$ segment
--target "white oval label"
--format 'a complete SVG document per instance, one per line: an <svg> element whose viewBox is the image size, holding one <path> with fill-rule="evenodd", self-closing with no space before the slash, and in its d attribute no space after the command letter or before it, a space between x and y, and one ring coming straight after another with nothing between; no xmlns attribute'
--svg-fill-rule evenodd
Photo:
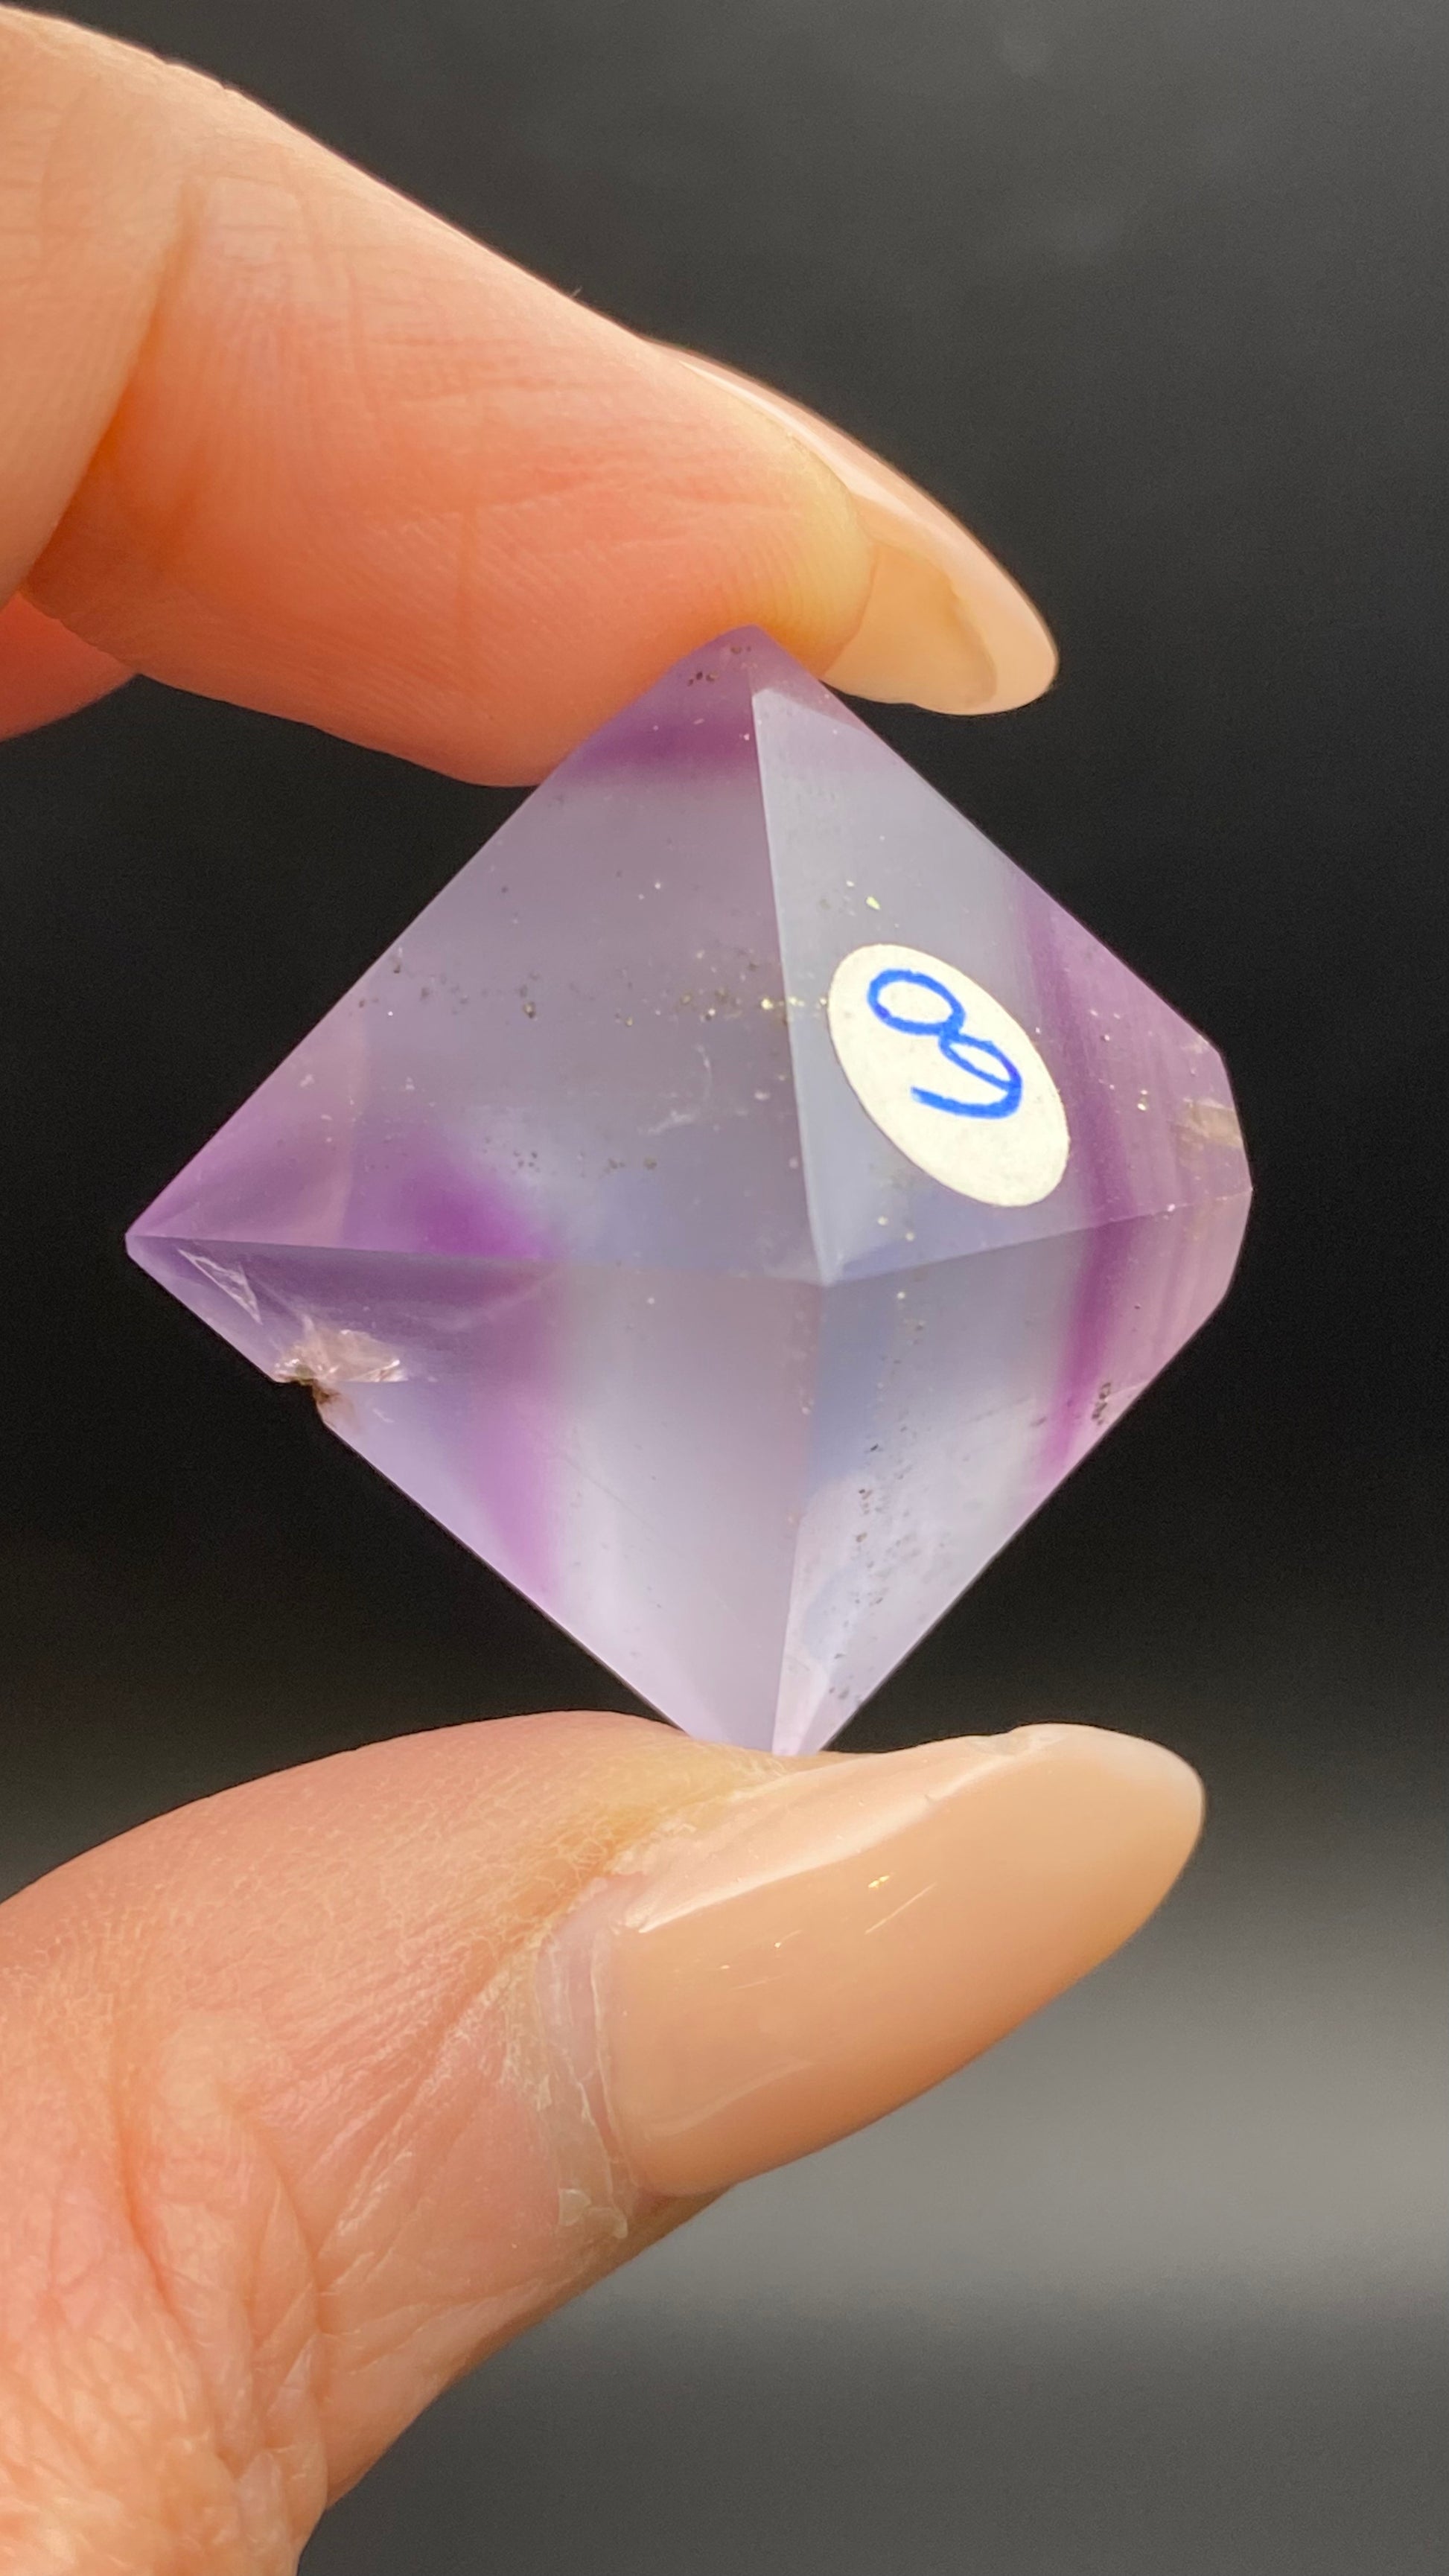
<svg viewBox="0 0 1449 2576"><path fill-rule="evenodd" d="M1071 1143L1062 1098L1036 1046L1006 1009L961 970L923 951L882 943L858 948L839 962L826 1003L830 1035L842 1069L866 1112L897 1148L932 1178L959 1194L1002 1208L1035 1204L1055 1190L1066 1168Z"/></svg>

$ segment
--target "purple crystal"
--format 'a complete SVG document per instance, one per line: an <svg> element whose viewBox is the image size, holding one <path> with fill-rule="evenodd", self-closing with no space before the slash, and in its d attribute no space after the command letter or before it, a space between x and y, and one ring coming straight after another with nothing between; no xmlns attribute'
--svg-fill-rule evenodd
<svg viewBox="0 0 1449 2576"><path fill-rule="evenodd" d="M823 1745L1215 1307L1231 1277L1250 1186L1226 1074L1217 1054L768 638L747 631L686 660L560 767L154 1203L128 1237L134 1258L264 1371L312 1384L331 1428L681 1725L700 1735L797 1752Z"/></svg>

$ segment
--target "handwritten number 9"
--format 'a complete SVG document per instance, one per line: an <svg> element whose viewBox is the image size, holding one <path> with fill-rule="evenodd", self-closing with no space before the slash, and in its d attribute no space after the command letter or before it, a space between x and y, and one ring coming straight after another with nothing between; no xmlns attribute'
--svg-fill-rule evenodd
<svg viewBox="0 0 1449 2576"><path fill-rule="evenodd" d="M881 1024L902 1034L934 1038L943 1059L983 1086L987 1096L969 1101L913 1085L912 1096L923 1104L956 1117L1001 1119L1016 1113L1024 1093L1021 1071L994 1042L967 1032L964 1004L937 978L913 968L886 968L874 976L867 990L868 1005ZM943 1006L936 1016L914 1018L887 1006L883 996L892 987L911 987Z"/></svg>

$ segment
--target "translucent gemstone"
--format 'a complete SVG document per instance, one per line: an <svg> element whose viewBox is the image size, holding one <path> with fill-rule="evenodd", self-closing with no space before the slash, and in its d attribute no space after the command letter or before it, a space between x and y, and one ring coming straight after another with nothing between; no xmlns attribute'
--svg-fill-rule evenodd
<svg viewBox="0 0 1449 2576"><path fill-rule="evenodd" d="M136 1260L266 1372L312 1385L326 1424L680 1725L701 1735L795 1752L823 1745L1209 1314L1230 1279L1250 1186L1226 1074L1216 1053L767 637L745 631L685 661L560 766L160 1197L129 1235Z"/></svg>

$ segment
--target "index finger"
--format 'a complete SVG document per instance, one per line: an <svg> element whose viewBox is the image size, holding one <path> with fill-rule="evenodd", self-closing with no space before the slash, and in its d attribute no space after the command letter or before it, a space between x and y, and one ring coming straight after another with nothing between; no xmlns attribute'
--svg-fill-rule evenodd
<svg viewBox="0 0 1449 2576"><path fill-rule="evenodd" d="M1051 640L1023 596L965 531L875 460L790 405L623 331L453 231L233 93L107 39L0 7L0 601L16 589L101 656L180 686L301 719L467 777L528 781L704 636L746 623L766 626L805 663L855 691L964 711L1021 703L1051 679ZM108 676L93 659L56 683L52 704L78 703Z"/></svg>

